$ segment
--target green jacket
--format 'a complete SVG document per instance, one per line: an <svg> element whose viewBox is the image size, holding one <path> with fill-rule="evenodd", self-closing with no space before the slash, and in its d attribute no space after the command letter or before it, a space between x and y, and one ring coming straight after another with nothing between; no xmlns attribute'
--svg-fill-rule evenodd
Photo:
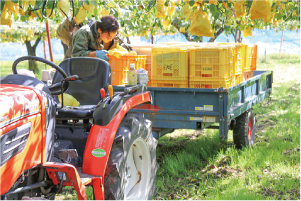
<svg viewBox="0 0 301 201"><path fill-rule="evenodd" d="M72 57L87 57L87 56L91 51L100 50L102 49L102 41L99 37L99 34L97 30L95 25L91 25L94 26L95 32L97 35L97 41L94 37L90 29L89 25L84 25L86 26L81 27L74 35L72 39ZM113 44L109 49L116 48L118 41L114 39Z"/></svg>

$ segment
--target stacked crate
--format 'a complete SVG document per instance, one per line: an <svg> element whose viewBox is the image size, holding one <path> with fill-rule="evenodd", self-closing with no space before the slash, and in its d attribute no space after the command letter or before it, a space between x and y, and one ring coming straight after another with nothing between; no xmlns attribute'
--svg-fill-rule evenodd
<svg viewBox="0 0 301 201"><path fill-rule="evenodd" d="M235 72L235 85L240 83L243 79L242 78L242 64L243 58L241 57L242 51L242 45L238 43L234 44L232 44L234 47L234 56Z"/></svg>
<svg viewBox="0 0 301 201"><path fill-rule="evenodd" d="M243 48L242 44L238 43L218 43L218 45L222 45L224 46L231 47L233 52L233 60L234 60L233 64L235 69L235 85L241 83L239 82L243 81L242 75L243 69L242 71L243 65L243 61L244 59L242 57L242 48Z"/></svg>
<svg viewBox="0 0 301 201"><path fill-rule="evenodd" d="M188 88L188 65L189 61L188 49L174 46L157 46L152 48L151 65L151 87L167 87L184 88Z"/></svg>
<svg viewBox="0 0 301 201"><path fill-rule="evenodd" d="M245 80L253 76L253 71L256 70L257 49L257 45L250 45L235 43L163 43L152 46L151 61L151 86L156 87L205 88L218 88L222 87L227 88L236 85Z"/></svg>
<svg viewBox="0 0 301 201"><path fill-rule="evenodd" d="M225 46L213 44L205 44L198 47L192 48L190 49L189 80L189 88L218 88L222 87L227 88L235 84L235 77L234 52L234 48L229 46Z"/></svg>
<svg viewBox="0 0 301 201"><path fill-rule="evenodd" d="M242 44L242 48L243 66L242 79L243 81L249 79L247 78L253 77L253 71L257 70L256 69L257 61L257 45L252 45Z"/></svg>

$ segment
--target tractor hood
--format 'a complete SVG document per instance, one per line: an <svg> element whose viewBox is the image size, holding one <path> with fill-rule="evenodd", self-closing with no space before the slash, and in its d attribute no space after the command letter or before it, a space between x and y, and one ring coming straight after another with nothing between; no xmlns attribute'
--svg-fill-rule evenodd
<svg viewBox="0 0 301 201"><path fill-rule="evenodd" d="M0 128L17 121L28 116L41 112L41 105L38 96L34 90L24 86L9 84L1 84L0 91Z"/></svg>

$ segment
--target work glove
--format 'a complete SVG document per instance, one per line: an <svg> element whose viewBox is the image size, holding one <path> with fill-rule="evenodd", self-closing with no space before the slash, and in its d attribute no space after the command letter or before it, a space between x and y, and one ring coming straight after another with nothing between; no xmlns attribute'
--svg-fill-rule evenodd
<svg viewBox="0 0 301 201"><path fill-rule="evenodd" d="M106 61L109 61L109 59L106 54L109 54L109 52L105 50L96 50L96 57L97 57Z"/></svg>

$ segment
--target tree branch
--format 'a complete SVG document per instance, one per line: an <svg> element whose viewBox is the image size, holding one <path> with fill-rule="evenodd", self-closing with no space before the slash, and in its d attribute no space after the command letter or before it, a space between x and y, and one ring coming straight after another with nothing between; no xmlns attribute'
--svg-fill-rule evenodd
<svg viewBox="0 0 301 201"><path fill-rule="evenodd" d="M222 27L217 31L218 32L214 34L214 37L216 38L210 38L209 42L214 42L217 37L224 31L223 27Z"/></svg>
<svg viewBox="0 0 301 201"><path fill-rule="evenodd" d="M176 22L176 20L173 20L172 23L173 26L176 27L179 32L180 32L180 27L179 23ZM189 35L185 29L185 33L181 33L184 35L188 41L193 41L195 40L191 39Z"/></svg>
<svg viewBox="0 0 301 201"><path fill-rule="evenodd" d="M235 35L233 31L231 31L231 33L235 39Z"/></svg>
<svg viewBox="0 0 301 201"><path fill-rule="evenodd" d="M37 46L41 40L41 36L39 36L36 40L34 45L31 47L35 50Z"/></svg>

